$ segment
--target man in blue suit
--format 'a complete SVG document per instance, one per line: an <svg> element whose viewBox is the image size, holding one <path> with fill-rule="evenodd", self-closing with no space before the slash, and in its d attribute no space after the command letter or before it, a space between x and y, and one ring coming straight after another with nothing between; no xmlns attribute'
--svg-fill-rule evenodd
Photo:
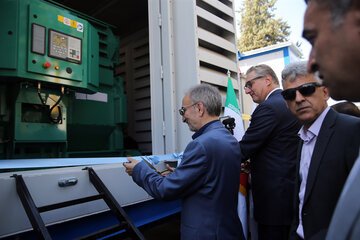
<svg viewBox="0 0 360 240"><path fill-rule="evenodd" d="M185 240L194 239L198 240L217 239L229 240L236 239L244 239L241 223L237 214L237 205L239 184L241 165L239 160L241 156L237 141L218 119L221 111L221 97L219 92L216 88L206 84L201 84L191 89L182 100L182 106L179 111L183 122L187 123L191 131L195 132L193 139L185 149L181 163L173 172L165 177L158 175L143 162L129 158L130 163L124 163L127 173L132 176L134 181L143 188L153 197L157 199L167 200L182 199L181 228L181 239Z"/></svg>
<svg viewBox="0 0 360 240"><path fill-rule="evenodd" d="M326 233L337 202L344 184L358 154L360 139L360 119L350 116L338 113L330 108L327 104L329 96L327 87L322 86L314 75L308 73L306 68L307 62L297 62L287 65L282 73L284 90L282 94L291 112L303 123L303 127L299 130L299 135L302 140L300 143L297 158L297 174L296 189L295 210L296 214L292 226L290 237L291 240L303 239L325 239Z"/></svg>
<svg viewBox="0 0 360 240"><path fill-rule="evenodd" d="M251 164L251 183L253 195L254 209L254 217L258 224L258 234L259 240L287 240L292 219L293 199L293 192L295 181L296 153L298 140L297 133L300 127L299 123L286 106L285 102L281 95L282 90L279 87L279 82L277 76L269 66L262 64L263 65L253 66L247 71L246 76L245 93L250 95L255 103L259 104L254 111L251 117L251 123L245 134L240 142L240 147L242 154L242 161L246 160L250 158Z"/></svg>

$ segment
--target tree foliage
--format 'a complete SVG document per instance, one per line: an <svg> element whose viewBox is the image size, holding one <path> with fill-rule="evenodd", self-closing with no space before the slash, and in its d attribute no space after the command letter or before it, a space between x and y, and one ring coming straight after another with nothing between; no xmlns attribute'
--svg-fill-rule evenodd
<svg viewBox="0 0 360 240"><path fill-rule="evenodd" d="M243 5L240 9L241 16L240 29L240 37L238 40L238 47L241 52L249 51L255 49L264 47L287 41L290 34L290 27L287 23L280 18L275 20L275 15L273 12L275 9L276 0L244 0Z"/></svg>

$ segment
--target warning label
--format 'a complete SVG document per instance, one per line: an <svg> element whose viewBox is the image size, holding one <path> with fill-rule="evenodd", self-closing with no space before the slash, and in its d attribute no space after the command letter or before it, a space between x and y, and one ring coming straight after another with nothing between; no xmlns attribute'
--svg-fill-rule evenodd
<svg viewBox="0 0 360 240"><path fill-rule="evenodd" d="M78 22L69 18L63 17L65 16L57 15L57 19L58 21L63 23L64 24L77 29L77 31L82 32L84 28L83 23Z"/></svg>

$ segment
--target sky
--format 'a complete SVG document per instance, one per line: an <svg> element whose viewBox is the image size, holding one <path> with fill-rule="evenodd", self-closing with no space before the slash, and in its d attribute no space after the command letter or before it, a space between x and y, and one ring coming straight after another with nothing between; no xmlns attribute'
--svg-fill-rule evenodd
<svg viewBox="0 0 360 240"><path fill-rule="evenodd" d="M276 10L274 11L276 19L282 18L282 20L287 22L290 27L291 35L290 33L289 41L293 42L295 46L296 42L302 43L300 49L302 52L305 60L307 60L310 52L311 46L302 36L303 24L303 19L306 7L305 0L277 0L275 6ZM237 12L240 8L243 0L235 0L235 9ZM240 21L240 15L237 14L237 20Z"/></svg>
<svg viewBox="0 0 360 240"><path fill-rule="evenodd" d="M300 49L303 54L303 59L308 61L309 54L311 49L311 45L302 37L303 24L303 20L306 8L305 0L278 0L275 4L276 11L275 9L275 19L282 18L282 20L287 22L290 27L291 32L289 37L289 41L293 42L294 46L298 42L302 43ZM235 4L235 11L239 10L243 0L234 0ZM332 105L338 102L330 98L327 104ZM240 14L236 14L237 21L240 21ZM359 103L355 103L360 106L360 101ZM238 32L240 30L237 28Z"/></svg>
<svg viewBox="0 0 360 240"><path fill-rule="evenodd" d="M311 49L311 45L302 37L303 24L303 20L306 8L305 0L277 0L275 7L277 8L275 11L275 18L281 18L287 22L290 27L291 32L290 36L290 40L294 43L299 42L301 43L301 50L305 59L308 59L309 54Z"/></svg>

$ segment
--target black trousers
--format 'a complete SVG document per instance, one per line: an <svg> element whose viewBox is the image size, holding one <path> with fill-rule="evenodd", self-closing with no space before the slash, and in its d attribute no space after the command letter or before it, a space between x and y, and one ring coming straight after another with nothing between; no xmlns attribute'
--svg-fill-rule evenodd
<svg viewBox="0 0 360 240"><path fill-rule="evenodd" d="M258 222L258 240L288 240L289 237L290 225L282 225L278 226L272 225L267 225L259 224Z"/></svg>

